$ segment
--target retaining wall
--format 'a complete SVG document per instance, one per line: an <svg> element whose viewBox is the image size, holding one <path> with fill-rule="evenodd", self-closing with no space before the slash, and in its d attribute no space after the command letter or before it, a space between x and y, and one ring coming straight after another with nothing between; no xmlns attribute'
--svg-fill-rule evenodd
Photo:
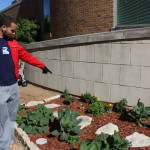
<svg viewBox="0 0 150 150"><path fill-rule="evenodd" d="M46 65L54 74L42 74L41 69L34 67L30 65L26 64L25 74L25 78L31 82L56 90L63 91L66 86L71 94L80 95L85 93L86 91L95 94L104 101L109 102L114 102L119 101L123 98L128 98L129 105L135 105L139 97L145 105L150 106L150 39L150 28L144 28L142 29L134 29L128 30L107 32L105 33L90 34L82 36L77 36L57 39L35 43L25 45L26 49L30 52L36 57L46 64Z"/></svg>

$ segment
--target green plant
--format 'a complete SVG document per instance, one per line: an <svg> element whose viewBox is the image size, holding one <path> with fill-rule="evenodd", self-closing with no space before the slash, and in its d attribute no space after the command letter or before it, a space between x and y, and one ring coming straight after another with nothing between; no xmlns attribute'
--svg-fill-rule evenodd
<svg viewBox="0 0 150 150"><path fill-rule="evenodd" d="M25 112L25 104L19 104L18 109L18 113Z"/></svg>
<svg viewBox="0 0 150 150"><path fill-rule="evenodd" d="M85 107L81 104L78 106L76 107L79 109L83 109Z"/></svg>
<svg viewBox="0 0 150 150"><path fill-rule="evenodd" d="M132 110L128 112L127 113L128 116L139 126L146 126L150 128L150 123L146 123L141 120L146 120L150 115L150 107L144 107L144 105L141 101L140 103L140 99L139 99L136 106L133 107L133 110Z"/></svg>
<svg viewBox="0 0 150 150"><path fill-rule="evenodd" d="M82 138L80 136L76 135L77 136L70 136L68 140L67 141L68 144L73 145L74 145L79 142Z"/></svg>
<svg viewBox="0 0 150 150"><path fill-rule="evenodd" d="M81 95L81 100L87 103L91 104L99 100L96 95L94 95L92 96L91 94L86 92L85 94Z"/></svg>
<svg viewBox="0 0 150 150"><path fill-rule="evenodd" d="M88 109L88 112L92 113L94 116L99 116L103 114L104 112L104 102L100 101L95 101L97 102L92 103Z"/></svg>
<svg viewBox="0 0 150 150"><path fill-rule="evenodd" d="M53 117L53 111L50 109L45 107L44 105L40 104L39 104L37 109L28 111L26 111L26 114L21 116L17 116L17 120L16 120L18 124L19 127L23 129L26 133L30 134L34 134L47 132L49 131L48 126L51 119L52 121Z"/></svg>
<svg viewBox="0 0 150 150"><path fill-rule="evenodd" d="M113 108L113 105L111 104L105 104L105 110L107 113L111 113Z"/></svg>
<svg viewBox="0 0 150 150"><path fill-rule="evenodd" d="M69 92L67 88L65 88L65 89L61 95L61 97L65 98L69 96Z"/></svg>
<svg viewBox="0 0 150 150"><path fill-rule="evenodd" d="M16 31L15 38L16 40L22 44L26 44L34 42L37 40L38 30L39 30L39 26L35 20L30 20L26 18L18 18L17 22L17 26L18 26Z"/></svg>
<svg viewBox="0 0 150 150"><path fill-rule="evenodd" d="M65 100L69 103L71 103L75 101L75 98L70 95L66 97Z"/></svg>
<svg viewBox="0 0 150 150"><path fill-rule="evenodd" d="M77 121L77 116L79 115L77 111L74 111L70 112L70 108L68 107L64 110L59 110L58 113L58 124L59 128L51 132L51 135L55 136L60 135L59 138L59 140L63 141L67 141L70 135L75 135L82 132L83 131L79 128L82 127L78 124L82 121L82 119L78 119Z"/></svg>
<svg viewBox="0 0 150 150"><path fill-rule="evenodd" d="M126 100L128 99L122 99L121 101L114 104L114 110L119 113L126 113L126 109L128 101Z"/></svg>
<svg viewBox="0 0 150 150"><path fill-rule="evenodd" d="M0 18L4 17L5 16L6 16L4 12L0 12Z"/></svg>
<svg viewBox="0 0 150 150"><path fill-rule="evenodd" d="M75 98L73 96L69 95L69 93L66 87L64 91L61 95L61 97L65 98L66 102L70 104L71 103L75 101Z"/></svg>
<svg viewBox="0 0 150 150"><path fill-rule="evenodd" d="M127 148L131 145L130 142L123 138L120 138L120 137L119 133L115 131L114 135L110 135L102 133L102 134L98 136L95 140L88 140L83 142L80 147L80 150L127 150Z"/></svg>

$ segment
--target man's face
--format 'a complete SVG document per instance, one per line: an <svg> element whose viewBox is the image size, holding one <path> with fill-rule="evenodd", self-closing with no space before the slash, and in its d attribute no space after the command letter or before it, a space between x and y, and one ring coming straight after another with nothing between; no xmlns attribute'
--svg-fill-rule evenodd
<svg viewBox="0 0 150 150"><path fill-rule="evenodd" d="M3 29L3 38L7 40L13 40L14 34L15 36L15 31L17 27L18 26L14 23L10 23L12 24L8 27L7 28L4 24Z"/></svg>

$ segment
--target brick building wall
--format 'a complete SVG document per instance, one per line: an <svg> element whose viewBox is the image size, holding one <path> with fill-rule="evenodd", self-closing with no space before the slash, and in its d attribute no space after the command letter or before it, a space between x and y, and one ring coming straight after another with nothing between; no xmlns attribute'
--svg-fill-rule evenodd
<svg viewBox="0 0 150 150"><path fill-rule="evenodd" d="M58 38L71 36L88 34L92 33L107 32L113 27L113 0L51 0L51 23L52 37L54 38Z"/></svg>
<svg viewBox="0 0 150 150"><path fill-rule="evenodd" d="M25 18L36 19L39 23L41 18L38 16L41 16L42 12L40 4L40 0L27 0L25 1L24 1L13 7L10 7L10 9L7 9L3 12L7 15L14 17L16 19L18 17Z"/></svg>
<svg viewBox="0 0 150 150"><path fill-rule="evenodd" d="M20 5L16 5L16 6L12 8L5 11L4 12L5 14L12 17L16 19L18 16L19 11L20 7Z"/></svg>

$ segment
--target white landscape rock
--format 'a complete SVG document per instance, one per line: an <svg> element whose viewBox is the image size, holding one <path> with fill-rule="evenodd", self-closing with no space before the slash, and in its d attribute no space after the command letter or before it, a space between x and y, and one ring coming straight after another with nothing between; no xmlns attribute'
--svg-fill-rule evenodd
<svg viewBox="0 0 150 150"><path fill-rule="evenodd" d="M54 111L56 112L53 112L53 116L54 118L58 118L58 111Z"/></svg>
<svg viewBox="0 0 150 150"><path fill-rule="evenodd" d="M30 106L34 106L40 104L44 104L44 101L33 101L29 102L25 105L29 107Z"/></svg>
<svg viewBox="0 0 150 150"><path fill-rule="evenodd" d="M55 96L48 98L44 99L45 102L48 102L55 99L60 98L61 95L55 95Z"/></svg>
<svg viewBox="0 0 150 150"><path fill-rule="evenodd" d="M150 138L149 137L144 135L145 134L139 134L138 132L134 132L133 134L126 137L126 138L130 143L131 141L132 146L130 147L140 147L149 146L150 144Z"/></svg>
<svg viewBox="0 0 150 150"><path fill-rule="evenodd" d="M53 104L48 104L44 106L48 108L53 108L60 107L62 105L51 103Z"/></svg>
<svg viewBox="0 0 150 150"><path fill-rule="evenodd" d="M95 133L95 134L100 135L102 133L106 133L110 135L113 135L115 130L116 131L118 132L119 131L118 126L111 123L110 123L108 124L107 124L103 126L98 129L97 130Z"/></svg>
<svg viewBox="0 0 150 150"><path fill-rule="evenodd" d="M86 127L91 124L92 118L88 116L78 116L77 119L82 119L81 123L79 125L82 127L79 129L82 129Z"/></svg>

